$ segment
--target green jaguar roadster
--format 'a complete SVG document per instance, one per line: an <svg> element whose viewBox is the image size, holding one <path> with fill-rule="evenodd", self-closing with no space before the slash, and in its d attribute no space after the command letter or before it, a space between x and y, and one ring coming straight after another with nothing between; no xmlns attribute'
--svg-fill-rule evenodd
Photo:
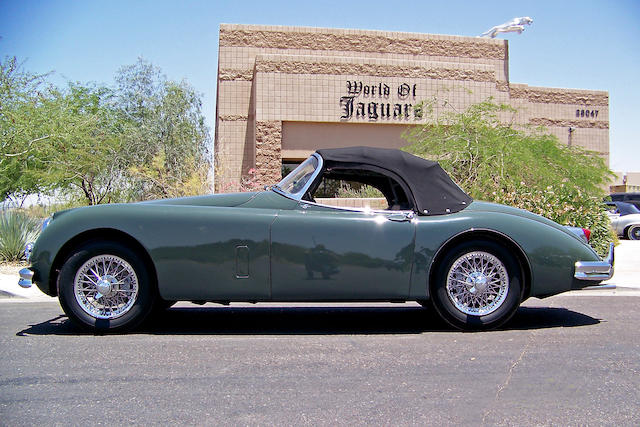
<svg viewBox="0 0 640 427"><path fill-rule="evenodd" d="M569 228L523 210L472 200L437 164L397 150L362 147L318 150L279 183L262 192L212 195L126 204L101 205L57 212L45 223L40 237L27 250L32 267L21 270L20 286L27 287L34 283L46 294L58 297L63 310L76 325L94 331L125 331L135 327L151 314L167 308L177 301L218 302L324 302L415 301L435 309L441 317L456 328L478 330L495 328L508 321L527 297L544 297L599 283L613 275L613 244L607 258L602 261L589 245L582 230ZM346 184L354 188L371 188L386 199L386 209L336 207L321 197Z"/></svg>

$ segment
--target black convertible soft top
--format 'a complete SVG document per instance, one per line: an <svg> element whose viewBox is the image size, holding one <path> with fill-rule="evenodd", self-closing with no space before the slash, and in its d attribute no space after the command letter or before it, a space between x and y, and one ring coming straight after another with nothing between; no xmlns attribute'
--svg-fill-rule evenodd
<svg viewBox="0 0 640 427"><path fill-rule="evenodd" d="M316 150L318 154L324 159L324 169L339 168L360 168L374 170L402 180L403 187L406 186L412 194L408 196L413 198L418 213L422 215L438 215L457 212L463 210L473 199L457 186L437 162L424 159L396 149L389 149L358 146L344 148Z"/></svg>

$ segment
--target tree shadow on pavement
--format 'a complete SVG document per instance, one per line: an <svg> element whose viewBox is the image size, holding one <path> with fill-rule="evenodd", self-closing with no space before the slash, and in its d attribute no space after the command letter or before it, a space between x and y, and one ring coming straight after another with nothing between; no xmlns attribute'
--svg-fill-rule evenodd
<svg viewBox="0 0 640 427"><path fill-rule="evenodd" d="M164 312L147 321L132 333L159 335L306 335L370 334L418 334L428 332L458 332L439 318L434 312L417 307L342 307L175 307ZM597 325L600 321L587 315L563 308L549 307L520 307L515 315L501 330L524 330ZM36 335L84 335L65 316L61 315L47 321L30 326L16 334L17 336Z"/></svg>

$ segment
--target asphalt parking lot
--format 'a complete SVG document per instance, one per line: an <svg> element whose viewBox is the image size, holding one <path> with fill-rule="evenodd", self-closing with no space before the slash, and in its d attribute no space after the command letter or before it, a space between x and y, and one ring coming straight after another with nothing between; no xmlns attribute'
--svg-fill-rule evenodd
<svg viewBox="0 0 640 427"><path fill-rule="evenodd" d="M543 300L528 299L511 322L497 332L463 333L451 329L415 304L331 305L281 304L216 306L182 303L134 334L101 336L78 333L69 323L56 301L42 296L1 298L0 308L0 425L65 424L161 424L174 423L216 425L294 424L313 425L393 424L398 425L435 424L506 425L521 424L640 425L640 292L634 269L640 269L638 242L626 242L618 252L616 274L607 288L568 293Z"/></svg>
<svg viewBox="0 0 640 427"><path fill-rule="evenodd" d="M481 333L457 333L415 305L262 307L198 307L186 304L170 310L163 319L133 334L106 336L80 334L70 325L55 302L0 304L0 415L3 425L63 424L79 425L118 424L278 425L431 424L497 425L568 424L638 425L640 421L640 316L637 296L564 296L527 301L508 325L501 330Z"/></svg>

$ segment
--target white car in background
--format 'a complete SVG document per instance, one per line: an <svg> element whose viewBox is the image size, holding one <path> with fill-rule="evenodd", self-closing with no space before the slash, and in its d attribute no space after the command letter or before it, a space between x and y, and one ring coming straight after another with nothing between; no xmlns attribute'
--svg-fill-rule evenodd
<svg viewBox="0 0 640 427"><path fill-rule="evenodd" d="M629 203L616 201L614 202L607 202L605 203L608 207L607 213L611 222L612 227L616 232L618 236L632 240L640 240L640 210L634 205Z"/></svg>

